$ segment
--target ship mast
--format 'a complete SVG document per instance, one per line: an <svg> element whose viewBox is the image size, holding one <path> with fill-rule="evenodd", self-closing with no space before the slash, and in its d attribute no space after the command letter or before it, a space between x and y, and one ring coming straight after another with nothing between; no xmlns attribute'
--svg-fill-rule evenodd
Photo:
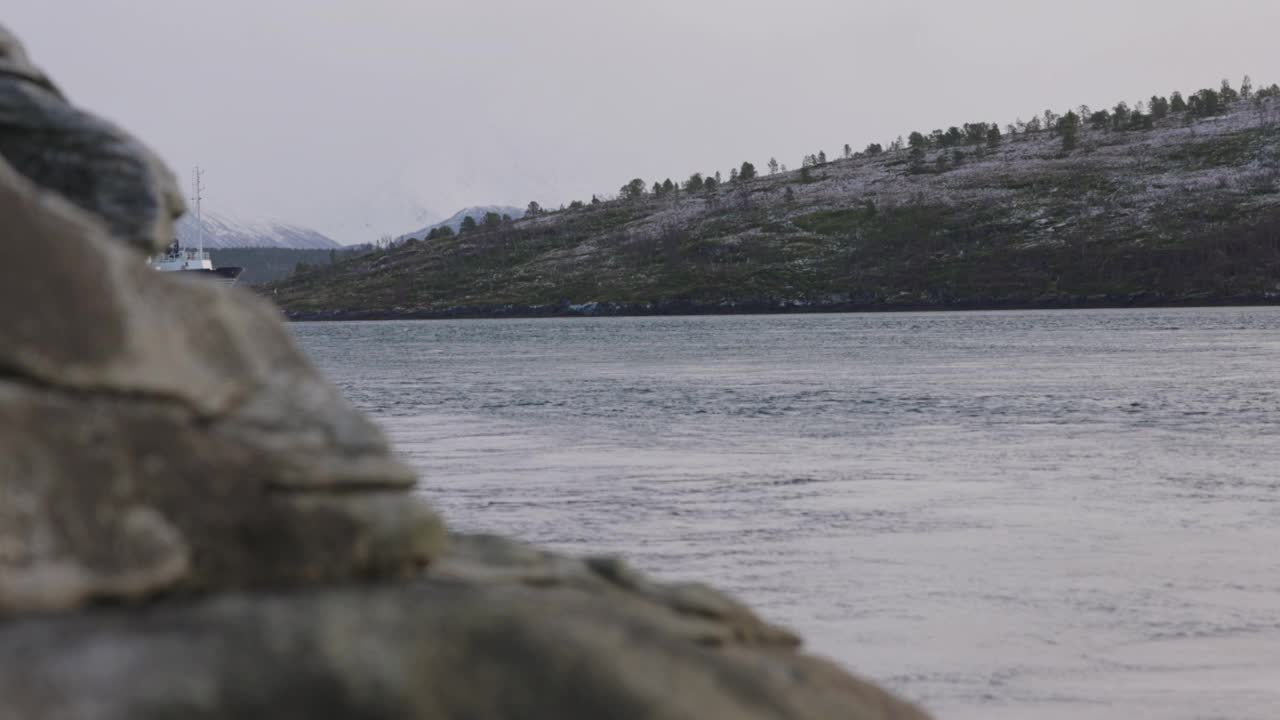
<svg viewBox="0 0 1280 720"><path fill-rule="evenodd" d="M201 215L201 204L203 187L202 184L202 172L198 166L196 166L193 173L193 198L195 209L197 228L197 236L198 242L197 247L198 253L197 257L202 261L204 257L203 244L203 225Z"/></svg>

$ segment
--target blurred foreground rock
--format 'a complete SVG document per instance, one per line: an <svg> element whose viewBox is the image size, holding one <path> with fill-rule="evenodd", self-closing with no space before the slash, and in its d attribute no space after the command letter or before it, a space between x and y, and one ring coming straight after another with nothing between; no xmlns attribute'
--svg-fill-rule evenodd
<svg viewBox="0 0 1280 720"><path fill-rule="evenodd" d="M21 620L0 627L0 716L30 718L93 718L127 720L182 717L269 718L613 718L796 718L853 719L926 717L876 687L853 678L826 662L794 653L794 640L705 588L666 588L654 596L597 573L590 563L557 557L497 539L460 537L452 571L417 581L343 588L316 588L305 593L224 593L194 602L160 602L134 609L97 609L64 617ZM676 600L686 592L699 599Z"/></svg>
<svg viewBox="0 0 1280 720"><path fill-rule="evenodd" d="M68 104L53 82L29 61L19 41L0 25L0 153L12 168L40 185L55 190L76 205L97 215L116 236L147 252L163 249L172 238L172 223L186 207L172 174L150 150L113 124Z"/></svg>
<svg viewBox="0 0 1280 720"><path fill-rule="evenodd" d="M439 518L411 492L415 476L392 457L383 436L304 360L273 308L245 292L149 270L142 254L164 245L181 204L171 175L134 139L68 104L0 28L0 498L0 719L297 718L923 718L919 711L824 661L797 653L798 639L709 587L652 581L613 558L566 558L492 536L446 536Z"/></svg>

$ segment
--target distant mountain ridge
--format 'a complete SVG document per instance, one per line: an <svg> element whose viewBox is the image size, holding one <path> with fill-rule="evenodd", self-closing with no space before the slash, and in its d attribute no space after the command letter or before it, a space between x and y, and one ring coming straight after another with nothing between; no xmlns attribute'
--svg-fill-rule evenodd
<svg viewBox="0 0 1280 720"><path fill-rule="evenodd" d="M424 227L396 238L397 243L410 238L423 239L431 230L446 226L457 232L465 218L469 216L478 222L482 221L485 215L490 212L500 215L508 215L513 219L522 219L526 210L511 206L472 206L461 210L445 220Z"/></svg>
<svg viewBox="0 0 1280 720"><path fill-rule="evenodd" d="M341 243L312 229L296 225L271 221L259 221L251 222L233 219L223 215L205 211L202 216L204 246L209 249L248 248L332 249L344 247ZM198 229L194 215L189 213L179 220L176 226L176 235L183 245L196 245Z"/></svg>

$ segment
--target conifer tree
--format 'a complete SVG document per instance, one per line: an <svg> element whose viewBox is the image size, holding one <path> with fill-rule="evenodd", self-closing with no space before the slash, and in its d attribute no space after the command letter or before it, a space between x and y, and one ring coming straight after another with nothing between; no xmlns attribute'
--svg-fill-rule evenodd
<svg viewBox="0 0 1280 720"><path fill-rule="evenodd" d="M1233 89L1227 79L1222 79L1219 94L1219 99L1222 105L1228 105L1239 99L1239 95L1237 91Z"/></svg>
<svg viewBox="0 0 1280 720"><path fill-rule="evenodd" d="M464 217L459 228L463 234L469 233L476 230L478 226L474 218L469 215Z"/></svg>
<svg viewBox="0 0 1280 720"><path fill-rule="evenodd" d="M924 159L926 146L928 142L924 135L917 131L913 131L909 136L908 141L909 149L909 156L913 165L916 165Z"/></svg>
<svg viewBox="0 0 1280 720"><path fill-rule="evenodd" d="M1126 127L1129 120L1130 111L1128 105L1122 101L1116 105L1112 112L1112 120L1114 128L1118 130L1122 130Z"/></svg>
<svg viewBox="0 0 1280 720"><path fill-rule="evenodd" d="M1189 108L1182 94L1178 91L1173 91L1170 96L1170 111L1178 113L1184 112Z"/></svg>
<svg viewBox="0 0 1280 720"><path fill-rule="evenodd" d="M625 200L635 200L641 198L645 194L646 186L645 182L639 178L635 178L620 188L620 195Z"/></svg>
<svg viewBox="0 0 1280 720"><path fill-rule="evenodd" d="M752 163L744 161L738 173L738 178L743 181L748 181L756 178L757 174L755 167Z"/></svg>
<svg viewBox="0 0 1280 720"><path fill-rule="evenodd" d="M1044 122L1044 127L1052 131L1056 130L1058 127L1059 116L1056 115L1052 110L1046 109L1043 114Z"/></svg>
<svg viewBox="0 0 1280 720"><path fill-rule="evenodd" d="M779 170L779 164L775 157L771 157L768 163L768 167L771 174L776 174Z"/></svg>
<svg viewBox="0 0 1280 720"><path fill-rule="evenodd" d="M1214 115L1218 113L1223 105L1223 101L1220 93L1211 89L1202 89L1192 96L1188 103L1188 109L1192 115L1205 117Z"/></svg>
<svg viewBox="0 0 1280 720"><path fill-rule="evenodd" d="M1079 124L1079 117L1073 112L1069 112L1064 116L1056 120L1056 128L1058 133L1062 139L1062 145L1063 151L1069 153L1076 147L1076 141Z"/></svg>

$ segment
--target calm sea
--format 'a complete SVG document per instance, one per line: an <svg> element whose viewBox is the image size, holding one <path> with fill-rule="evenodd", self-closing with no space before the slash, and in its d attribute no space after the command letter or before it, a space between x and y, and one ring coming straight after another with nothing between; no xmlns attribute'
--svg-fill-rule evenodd
<svg viewBox="0 0 1280 720"><path fill-rule="evenodd" d="M421 489L459 529L499 532L569 552L617 552L656 575L707 580L806 635L810 647L923 703L943 718L1280 718L1280 308L1206 309L339 323L293 325L304 349L356 405L373 415L423 477Z"/></svg>

